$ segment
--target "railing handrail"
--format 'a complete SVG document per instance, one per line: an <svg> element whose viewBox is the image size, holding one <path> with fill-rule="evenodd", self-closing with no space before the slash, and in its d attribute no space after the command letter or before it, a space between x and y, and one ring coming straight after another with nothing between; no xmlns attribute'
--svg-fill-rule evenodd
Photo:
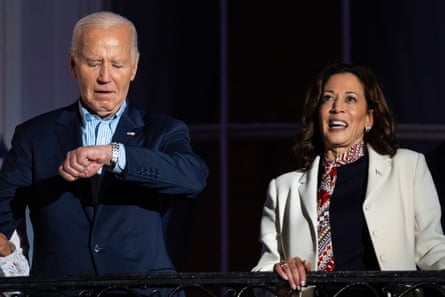
<svg viewBox="0 0 445 297"><path fill-rule="evenodd" d="M179 272L181 273L159 273L139 274L117 275L96 275L68 276L60 278L20 277L10 277L2 278L0 282L0 291L15 290L28 290L43 287L51 287L59 289L88 288L101 287L110 285L132 287L150 286L163 287L188 286L197 284L215 286L248 285L267 285L271 286L284 285L288 283L281 279L273 272L211 272L189 273ZM445 270L438 271L349 271L327 272L308 272L307 279L307 285L331 284L364 283L375 284L379 283L402 284L416 284L418 283L440 285L445 285Z"/></svg>

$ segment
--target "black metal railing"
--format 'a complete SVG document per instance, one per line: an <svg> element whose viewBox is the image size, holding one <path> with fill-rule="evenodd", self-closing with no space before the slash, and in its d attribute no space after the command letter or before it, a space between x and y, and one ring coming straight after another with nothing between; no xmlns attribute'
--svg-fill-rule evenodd
<svg viewBox="0 0 445 297"><path fill-rule="evenodd" d="M312 296L316 290L315 296L355 296L359 297L370 296L389 296L402 297L406 296L425 297L445 296L445 271L408 271L374 272L309 272L307 284L303 293L290 290L286 281L279 279L274 273L242 272L218 273L159 273L143 275L115 275L67 277L54 279L31 277L0 278L0 292L8 292L9 296L18 295L32 297L74 296L89 297L128 296L138 297L142 296L165 297L185 296L190 297L238 297L276 295L285 297L292 296Z"/></svg>

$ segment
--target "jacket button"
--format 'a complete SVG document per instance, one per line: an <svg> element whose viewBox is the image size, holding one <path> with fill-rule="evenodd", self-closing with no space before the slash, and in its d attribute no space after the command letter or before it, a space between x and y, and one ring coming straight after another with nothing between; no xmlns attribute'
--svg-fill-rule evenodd
<svg viewBox="0 0 445 297"><path fill-rule="evenodd" d="M101 252L102 248L103 247L100 247L97 243L94 248L94 252L97 253Z"/></svg>

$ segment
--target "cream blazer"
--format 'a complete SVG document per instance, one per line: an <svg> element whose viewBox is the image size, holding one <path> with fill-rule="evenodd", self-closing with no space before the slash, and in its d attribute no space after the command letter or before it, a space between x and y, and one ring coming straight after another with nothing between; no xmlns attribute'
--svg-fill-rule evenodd
<svg viewBox="0 0 445 297"><path fill-rule="evenodd" d="M437 193L423 154L406 149L399 149L393 158L381 155L368 146L369 158L368 181L366 195L362 208L379 265L381 270L415 270L419 268L424 270L445 268L445 239L440 222L441 211ZM295 171L281 175L270 182L261 222L260 241L263 247L260 259L252 271L273 271L273 265L283 259L297 256L310 262L313 270L317 270L317 236L316 227L317 215L316 209L319 156L307 171Z"/></svg>

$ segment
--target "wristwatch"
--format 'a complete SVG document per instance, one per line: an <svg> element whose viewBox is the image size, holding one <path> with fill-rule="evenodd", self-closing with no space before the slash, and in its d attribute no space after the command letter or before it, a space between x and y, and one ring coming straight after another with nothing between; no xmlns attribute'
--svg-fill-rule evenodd
<svg viewBox="0 0 445 297"><path fill-rule="evenodd" d="M112 170L114 169L118 161L119 155L119 143L115 142L113 142L111 143L112 151L112 155L111 157L109 169Z"/></svg>

